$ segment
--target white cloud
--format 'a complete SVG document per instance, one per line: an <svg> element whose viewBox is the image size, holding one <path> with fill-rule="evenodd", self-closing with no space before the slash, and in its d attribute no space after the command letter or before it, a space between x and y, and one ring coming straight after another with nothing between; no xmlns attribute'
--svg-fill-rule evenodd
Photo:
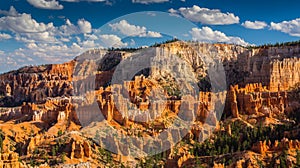
<svg viewBox="0 0 300 168"><path fill-rule="evenodd" d="M132 3L138 3L145 4L156 3L161 3L170 1L168 0L132 0Z"/></svg>
<svg viewBox="0 0 300 168"><path fill-rule="evenodd" d="M176 10L172 8L168 10L169 13L176 14L177 12L177 10Z"/></svg>
<svg viewBox="0 0 300 168"><path fill-rule="evenodd" d="M31 42L33 43L27 43L25 47L17 49L11 52L0 52L0 73L5 71L14 70L27 65L53 64L66 62L72 60L76 56L77 56L86 50L86 49L93 48L92 43L94 42L84 42L81 44L74 43L70 45L62 44L41 43L37 43Z"/></svg>
<svg viewBox="0 0 300 168"><path fill-rule="evenodd" d="M78 20L77 22L77 26L72 23L71 22L69 19L66 19L66 23L58 28L57 33L58 33L63 36L68 36L76 34L87 33L91 33L92 31L92 26L90 22L83 19Z"/></svg>
<svg viewBox="0 0 300 168"><path fill-rule="evenodd" d="M9 31L15 34L16 36L16 40L21 41L27 42L38 41L51 42L55 42L57 41L55 37L55 32L54 32L56 28L54 27L53 23L49 23L47 24L41 22L37 22L36 20L32 18L30 14L25 14L27 13L19 14L12 6L8 12L7 10L7 16L4 16L0 18L0 30Z"/></svg>
<svg viewBox="0 0 300 168"><path fill-rule="evenodd" d="M7 40L12 38L11 35L4 33L0 33L0 41L3 40Z"/></svg>
<svg viewBox="0 0 300 168"><path fill-rule="evenodd" d="M57 33L63 36L69 36L73 34L78 34L79 32L79 28L75 25L72 23L70 23L72 22L68 19L67 18L65 24L60 26L60 27L57 28Z"/></svg>
<svg viewBox="0 0 300 168"><path fill-rule="evenodd" d="M19 68L26 65L33 65L49 63L60 63L68 61L87 49L94 48L103 48L98 44L94 42L99 38L94 34L98 30L93 30L91 23L83 19L78 20L76 25L69 20L67 18L65 24L60 26L55 26L52 22L48 23L38 22L29 14L25 13L21 14L16 11L14 7L11 7L9 11L0 10L0 14L5 16L0 17L0 31L9 32L8 34L4 33L0 33L0 40L12 38L13 35L16 40L22 42L24 46L11 52L0 53L0 72ZM78 38L79 38L78 43L74 42ZM122 42L118 44L123 46Z"/></svg>
<svg viewBox="0 0 300 168"><path fill-rule="evenodd" d="M67 19L65 24L58 27L53 26L53 25L49 28L39 32L38 31L34 32L27 32L23 33L23 31L15 31L16 33L16 40L26 42L39 42L50 43L69 42L72 35L83 34L90 35L87 33L92 33L92 28L91 23L83 19L78 20L77 25L75 25L72 23Z"/></svg>
<svg viewBox="0 0 300 168"><path fill-rule="evenodd" d="M123 43L120 37L116 36L117 35L107 34L103 34L105 35L100 35L99 37L102 42L103 42L105 48L106 47L113 47L120 48L125 47L129 44L125 43Z"/></svg>
<svg viewBox="0 0 300 168"><path fill-rule="evenodd" d="M96 41L90 40L86 40L81 43L81 44L83 48L99 48L99 46L94 42Z"/></svg>
<svg viewBox="0 0 300 168"><path fill-rule="evenodd" d="M47 24L43 23L39 23L30 16L32 15L23 13L24 14L19 14L16 16L9 16L1 17L0 20L0 30L8 30L17 33L35 33L44 32L53 28L54 28L53 23L49 23Z"/></svg>
<svg viewBox="0 0 300 168"><path fill-rule="evenodd" d="M239 37L228 36L224 34L225 33L219 31L215 31L208 27L203 27L201 28L192 28L192 31L191 29L190 33L192 36L193 40L203 42L207 42L211 43L218 42L227 43L231 43L245 46L249 45L249 44Z"/></svg>
<svg viewBox="0 0 300 168"><path fill-rule="evenodd" d="M0 14L2 15L13 16L17 16L18 14L18 13L14 7L12 5L9 10L10 11L0 10Z"/></svg>
<svg viewBox="0 0 300 168"><path fill-rule="evenodd" d="M179 14L188 19L194 22L198 22L203 24L212 25L225 25L239 23L239 17L234 15L233 13L223 13L218 9L214 9L202 8L196 5L192 6L194 7L184 7L177 9L179 10L171 9L169 11L170 13L175 14Z"/></svg>
<svg viewBox="0 0 300 168"><path fill-rule="evenodd" d="M81 20L78 20L77 24L78 24L79 29L81 32L82 33L91 33L92 31L92 27L91 23L83 19L79 19Z"/></svg>
<svg viewBox="0 0 300 168"><path fill-rule="evenodd" d="M144 36L146 31L146 27L137 26L129 24L126 20L121 20L120 22L112 24L109 24L110 27L115 31L119 31L123 34L129 36L139 36L143 35Z"/></svg>
<svg viewBox="0 0 300 168"><path fill-rule="evenodd" d="M64 8L63 7L61 4L60 5L58 1L54 0L27 0L27 2L34 6L34 7L44 9L56 10L60 10Z"/></svg>
<svg viewBox="0 0 300 168"><path fill-rule="evenodd" d="M271 22L271 26L270 26L272 30L277 30L288 34L292 36L300 37L300 18L295 19L290 21L285 21L278 23Z"/></svg>
<svg viewBox="0 0 300 168"><path fill-rule="evenodd" d="M104 2L107 0L63 0L61 1L70 2L78 2L82 1L91 2Z"/></svg>
<svg viewBox="0 0 300 168"><path fill-rule="evenodd" d="M36 33L24 33L16 34L15 40L16 39L17 41L30 42L36 42L53 43L57 43L58 41L58 40L53 34L53 32L52 32L44 31L46 32Z"/></svg>
<svg viewBox="0 0 300 168"><path fill-rule="evenodd" d="M129 24L126 20L121 20L120 22L112 24L109 24L109 25L114 31L118 31L124 35L128 36L132 36L132 37L136 36L141 37L153 37L158 38L163 36L160 33L151 31L147 31L147 28L143 26L138 26Z"/></svg>
<svg viewBox="0 0 300 168"><path fill-rule="evenodd" d="M86 39L93 40L98 40L98 37L94 34L84 34L84 36Z"/></svg>
<svg viewBox="0 0 300 168"><path fill-rule="evenodd" d="M27 13L20 14L16 11L14 7L11 7L6 16L0 18L0 30L10 31L16 34L16 40L20 41L31 42L36 41L55 42L56 40L53 32L55 29L53 23L47 23L49 24L41 23L40 23L33 19L30 14L25 14Z"/></svg>
<svg viewBox="0 0 300 168"><path fill-rule="evenodd" d="M66 19L66 23L63 25L56 28L52 22L48 23L38 22L34 19L33 19L31 15L25 13L19 14L12 6L9 11L2 11L2 13L6 13L7 15L0 18L0 30L10 31L16 34L16 39L20 41L31 42L36 41L53 42L57 42L57 36L68 36L76 34L84 34L92 32L92 26L90 22L85 20L86 19L81 19L77 21L77 25L74 25L70 20ZM66 38L59 38L62 39L66 42Z"/></svg>
<svg viewBox="0 0 300 168"><path fill-rule="evenodd" d="M244 21L246 22L242 23L242 26L246 27L244 28L253 29L263 29L268 26L266 22L260 21L253 21L255 22L249 21Z"/></svg>
<svg viewBox="0 0 300 168"><path fill-rule="evenodd" d="M160 33L152 31L148 31L146 36L149 37L159 38L163 36L160 34Z"/></svg>
<svg viewBox="0 0 300 168"><path fill-rule="evenodd" d="M31 56L32 59L31 59L33 63L37 64L46 63L60 63L68 61L72 59L76 56L83 52L87 49L95 47L97 45L90 45L94 42L88 42L86 41L81 44L75 43L70 44L72 45L62 44L41 43L28 43L25 48L21 48L14 51L14 52L10 53L10 55L14 56L18 55Z"/></svg>
<svg viewBox="0 0 300 168"><path fill-rule="evenodd" d="M71 37L61 37L60 36L59 41L64 42L71 42L69 41L73 38Z"/></svg>

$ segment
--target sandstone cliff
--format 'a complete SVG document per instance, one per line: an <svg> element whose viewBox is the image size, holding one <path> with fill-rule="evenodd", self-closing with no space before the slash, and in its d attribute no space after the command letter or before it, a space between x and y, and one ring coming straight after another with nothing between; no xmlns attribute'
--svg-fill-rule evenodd
<svg viewBox="0 0 300 168"><path fill-rule="evenodd" d="M113 74L119 71L117 66L128 59L134 59L135 54L122 51L92 50L86 52L67 63L56 65L45 65L33 67L26 67L0 75L0 117L2 134L6 136L5 140L7 145L1 155L0 164L15 167L22 166L17 160L21 157L27 159L26 165L32 160L40 158L39 162L52 165L62 163L75 164L85 161L94 165L101 163L106 166L111 166L111 162L127 161L127 157L121 157L99 150L99 139L110 143L116 150L124 155L130 154L128 147L122 143L116 143L116 139L109 134L105 136L92 132L90 136L79 133L80 128L95 125L95 121L99 122L106 121L122 135L141 136L158 135L172 124L173 119L178 116L184 119L194 121L190 130L173 129L170 133L159 136L171 147L178 144L173 143L182 136L184 139L183 143L190 143L183 145L179 144L179 152L172 148L166 152L168 164L180 167L196 165L197 158L192 150L194 144L201 144L205 139L213 137L219 132L233 136L234 129L229 124L236 121L242 122L245 127L254 128L261 125L268 126L290 124L297 124L296 120L289 118L290 114L300 109L299 100L294 98L296 90L290 90L300 83L300 49L299 45L250 49L239 46L223 44L212 44L173 42L161 46L152 50L137 51L145 57L133 61L145 61L149 59L147 53L151 52L160 55L166 54L173 61L179 58L185 63L173 65L168 62L164 65L170 71L163 71L159 68L145 68L134 74L129 74L131 78L123 83L112 83ZM227 154L222 155L211 164L205 166L223 167L222 159L228 159L232 156L241 156L248 159L237 161L230 166L252 166L258 164L254 157L262 157L269 158L269 152L277 153L287 145L293 152L300 147L297 140L278 139L280 146L274 142L271 146L268 141L259 141L248 147L246 152L237 152L231 155ZM285 137L295 137L299 135L300 130L293 127L293 130L284 132ZM134 147L145 150L149 149L149 144L143 144L136 137ZM182 94L186 89L197 88L196 100L190 95ZM164 101L151 101L154 91L164 97ZM192 73L175 76L171 73L177 74L190 68ZM195 80L182 82L178 79L194 76ZM199 158L207 164L212 157L207 156ZM181 113L180 109L183 109L191 113ZM223 122L219 120L224 110ZM127 100L119 96L124 96L128 92ZM194 82L197 86L187 85ZM222 103L226 105L223 111Z"/></svg>

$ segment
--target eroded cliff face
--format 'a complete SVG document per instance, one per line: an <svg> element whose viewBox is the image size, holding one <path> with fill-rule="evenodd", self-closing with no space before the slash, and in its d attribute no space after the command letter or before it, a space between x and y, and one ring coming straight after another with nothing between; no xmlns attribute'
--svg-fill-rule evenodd
<svg viewBox="0 0 300 168"><path fill-rule="evenodd" d="M204 71L209 68L204 66L210 63L210 59L215 59L214 62L217 60L222 61L226 74L227 83L228 89L230 85L240 85L244 88L246 84L253 83L260 83L271 91L279 91L277 90L285 91L292 87L297 83L299 83L299 67L300 47L299 45L293 46L270 47L250 49L234 45L220 44L207 44L174 42L176 43L166 44L162 45L165 49L175 53L188 62L189 62L197 73L203 76L210 75L202 71Z"/></svg>
<svg viewBox="0 0 300 168"><path fill-rule="evenodd" d="M8 73L1 75L0 80L0 94L6 97L2 97L1 106L14 106L22 104L22 102L27 102L44 103L48 97L53 97L70 96L72 89L71 83L74 63L74 61L64 64L52 65L47 65L35 67L27 67Z"/></svg>
<svg viewBox="0 0 300 168"><path fill-rule="evenodd" d="M175 42L168 44L161 45L162 50L175 54L190 65L199 79L210 77L207 64L213 59L212 64L216 64L216 60L221 61L224 66L228 88L232 85L239 85L244 88L248 83L260 83L271 91L286 91L299 82L300 51L299 46L291 46L250 49L234 45L220 44L207 44ZM92 74L93 69L88 69L92 67L90 61L86 65L81 62L87 59L95 58L95 63L97 67L96 74L96 89L105 86L109 83L115 67L122 60L130 56L130 53L115 51L95 50L91 50L78 57L73 61L64 64L40 66L36 67L26 67L0 76L0 93L2 100L2 106L13 105L20 105L24 101L29 102L44 103L47 97L52 97L71 96L73 87L70 81L77 81L79 77L88 74ZM74 69L74 65L80 63L81 68ZM71 78L75 72L77 78ZM102 60L96 60L102 57Z"/></svg>
<svg viewBox="0 0 300 168"><path fill-rule="evenodd" d="M50 159L56 159L63 156L67 163L74 164L84 161L88 161L96 165L99 158L95 153L99 148L96 143L86 140L94 137L83 138L79 131L81 126L88 126L94 121L100 122L106 120L122 134L140 136L157 135L171 124L171 119L180 114L180 107L192 112L181 116L195 121L190 131L186 132L186 138L195 141L201 142L213 134L214 128L218 131L224 129L229 132L230 128L222 128L219 120L223 112L223 108L220 104L225 103L224 113L234 120L242 120L246 125L255 126L260 125L281 124L289 122L286 115L300 108L299 101L291 98L292 93L290 89L300 83L300 46L290 46L250 49L234 45L220 44L207 44L175 42L164 44L155 49L155 53L160 54L175 55L187 64L179 64L170 68L172 72L179 73L188 67L192 69L191 76L195 77L195 82L198 87L197 100L188 95L182 95L179 87L186 88L191 86L179 82L168 72L155 68L145 69L132 76L131 80L125 81L123 85L110 83L118 64L135 54L121 51L91 50L67 63L56 65L48 65L22 68L18 70L0 75L0 107L1 128L4 134L9 137L12 142L18 145L18 149L8 151L8 155L2 155L1 159L6 160L5 164L16 164L17 157L32 158L39 157L36 152L46 150ZM189 147L182 147L180 152L175 154L173 150L168 151L168 159L175 161L177 167L194 164L194 156L188 152ZM264 153L268 151L281 149L281 146L271 146L262 141L252 147L253 152ZM153 90L159 90L165 101L153 103L150 98ZM172 134L166 135L165 140L172 145L172 141L183 133L179 130L173 130ZM122 144L113 144L120 152L128 155L128 152ZM299 147L299 141L284 141L293 148ZM112 94L124 96L124 92L128 93L128 100L124 101ZM139 112L130 114L128 102ZM212 90L212 86L208 83L214 79L216 90ZM115 142L113 136L101 137ZM136 141L137 147L142 148L141 142ZM70 138L65 138L62 134L70 135ZM97 111L89 105L95 105ZM104 116L99 118L99 112ZM13 125L16 130L10 130ZM224 73L224 79L220 74ZM241 165L245 163L235 163Z"/></svg>
<svg viewBox="0 0 300 168"><path fill-rule="evenodd" d="M294 86L299 83L300 71L299 66L300 68L300 59L298 55L297 57L291 58L285 58L281 61L279 60L275 60L271 62L271 67L270 74L271 72L270 81L270 90L277 91L282 91L291 89Z"/></svg>
<svg viewBox="0 0 300 168"><path fill-rule="evenodd" d="M244 86L249 83L260 83L265 86L271 91L286 91L297 83L299 83L299 64L300 50L298 45L296 46L270 47L264 48L253 49L246 51L243 55L239 57L236 63L238 72L244 74L242 77L243 81L234 84L240 84Z"/></svg>
<svg viewBox="0 0 300 168"><path fill-rule="evenodd" d="M239 113L249 115L257 115L262 114L269 117L273 117L278 118L280 114L284 114L289 105L288 98L288 94L286 91L282 91L272 92L265 87L262 87L262 83L258 84L247 84L245 88L238 88L239 85L231 86L227 101L228 105L233 116L237 118L239 117Z"/></svg>

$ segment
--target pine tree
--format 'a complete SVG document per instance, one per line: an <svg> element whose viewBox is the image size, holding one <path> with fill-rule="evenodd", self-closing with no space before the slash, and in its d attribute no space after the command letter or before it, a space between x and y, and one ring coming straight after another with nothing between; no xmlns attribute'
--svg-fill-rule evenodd
<svg viewBox="0 0 300 168"><path fill-rule="evenodd" d="M223 151L223 154L227 154L229 151L229 147L230 146L226 145Z"/></svg>
<svg viewBox="0 0 300 168"><path fill-rule="evenodd" d="M286 162L288 154L288 153L287 149L284 149L281 155L280 160L280 167L282 168L286 168Z"/></svg>
<svg viewBox="0 0 300 168"><path fill-rule="evenodd" d="M296 165L299 166L300 166L300 152L297 148L297 152L296 150L297 153L296 158Z"/></svg>
<svg viewBox="0 0 300 168"><path fill-rule="evenodd" d="M66 160L65 159L66 155L64 151L61 156L61 161L63 164Z"/></svg>
<svg viewBox="0 0 300 168"><path fill-rule="evenodd" d="M0 153L2 153L3 147L3 139L1 134L0 136Z"/></svg>
<svg viewBox="0 0 300 168"><path fill-rule="evenodd" d="M201 164L201 163L198 156L196 156L196 166L200 166Z"/></svg>
<svg viewBox="0 0 300 168"><path fill-rule="evenodd" d="M56 156L56 151L55 146L53 146L51 152L52 156Z"/></svg>

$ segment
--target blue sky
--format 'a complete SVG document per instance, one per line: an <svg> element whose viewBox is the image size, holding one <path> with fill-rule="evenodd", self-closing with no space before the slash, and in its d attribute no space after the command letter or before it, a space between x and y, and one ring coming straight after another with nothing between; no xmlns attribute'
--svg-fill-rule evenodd
<svg viewBox="0 0 300 168"><path fill-rule="evenodd" d="M207 42L215 42L234 43L242 45L273 43L300 40L300 16L299 12L300 2L296 0L283 1L279 0L254 0L248 1L218 0L98 0L6 0L0 2L0 73L27 65L32 65L50 63L58 63L67 61L90 48L123 47L129 47L146 46L169 39L175 36L180 39Z"/></svg>

